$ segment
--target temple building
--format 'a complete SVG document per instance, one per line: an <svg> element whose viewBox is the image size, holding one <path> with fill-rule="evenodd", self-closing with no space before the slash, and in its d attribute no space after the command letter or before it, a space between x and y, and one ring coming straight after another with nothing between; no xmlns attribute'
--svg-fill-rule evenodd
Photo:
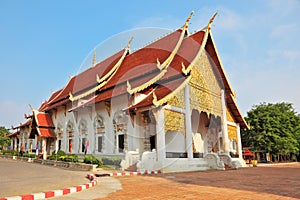
<svg viewBox="0 0 300 200"><path fill-rule="evenodd" d="M227 78L214 42L211 30L211 25L216 15L211 18L207 26L201 30L191 34L188 29L188 24L191 18L192 12L182 27L138 50L131 52L130 48L131 38L126 47L100 62L93 60L93 65L86 70L70 78L66 85L54 93L37 110L31 107L32 115L26 116L28 121L15 128L17 132L11 134L12 147L19 150L23 147L27 152L37 148L45 160L53 151L62 150L71 154L91 154L97 157L120 157L124 160L121 163L123 170L135 165L138 170L160 170L164 172L205 170L212 169L223 169L227 166L237 168L245 165L242 155L240 128L249 128L235 102L235 94Z"/></svg>

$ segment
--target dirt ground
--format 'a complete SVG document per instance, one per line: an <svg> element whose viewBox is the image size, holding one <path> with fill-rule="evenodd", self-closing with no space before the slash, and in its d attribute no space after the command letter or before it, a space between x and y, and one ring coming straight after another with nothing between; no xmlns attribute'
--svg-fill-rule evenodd
<svg viewBox="0 0 300 200"><path fill-rule="evenodd" d="M105 199L273 199L300 199L300 163L292 163L294 164L278 165L271 165L245 168L236 170L218 171L195 172L183 173L174 173L146 176L120 177L116 178L121 181L123 189L108 195Z"/></svg>

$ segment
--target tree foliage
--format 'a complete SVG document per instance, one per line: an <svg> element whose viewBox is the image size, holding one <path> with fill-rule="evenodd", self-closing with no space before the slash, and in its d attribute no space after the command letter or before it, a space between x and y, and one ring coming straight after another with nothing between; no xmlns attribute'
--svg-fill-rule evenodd
<svg viewBox="0 0 300 200"><path fill-rule="evenodd" d="M8 146L10 142L10 140L8 136L10 133L5 127L0 127L0 149L2 149L4 147Z"/></svg>
<svg viewBox="0 0 300 200"><path fill-rule="evenodd" d="M255 151L262 150L273 154L282 155L286 156L291 154L298 155L300 148L300 117L293 108L292 104L288 103L282 103L270 104L262 103L262 104L253 106L253 107L247 114L246 120L250 125L250 130L242 130L242 138L243 146L251 147L251 149Z"/></svg>

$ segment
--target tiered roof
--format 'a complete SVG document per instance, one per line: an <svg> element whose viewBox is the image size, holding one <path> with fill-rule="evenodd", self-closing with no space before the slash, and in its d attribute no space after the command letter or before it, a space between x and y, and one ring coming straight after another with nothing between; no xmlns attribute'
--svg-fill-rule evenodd
<svg viewBox="0 0 300 200"><path fill-rule="evenodd" d="M166 102L167 97L177 89L183 87L188 81L190 77L189 73L198 55L205 49L213 60L218 72L217 79L224 84L227 104L236 120L241 124L241 127L248 127L238 108L234 100L234 93L229 83L223 68L216 49L210 29L210 24L215 16L215 14L206 28L191 35L188 32L188 23L191 17L191 14L187 19L183 27L156 41L132 53L129 52L130 43L123 49L110 57L79 74L71 78L64 88L52 94L48 101L41 105L38 112L46 112L50 110L74 101L77 106L72 108L71 111L85 107L123 94L132 95L139 93L144 94L144 98L140 101L130 105L128 109L135 109L148 106L159 106ZM77 100L85 100L80 104L76 104ZM48 123L47 126L50 127L54 124Z"/></svg>

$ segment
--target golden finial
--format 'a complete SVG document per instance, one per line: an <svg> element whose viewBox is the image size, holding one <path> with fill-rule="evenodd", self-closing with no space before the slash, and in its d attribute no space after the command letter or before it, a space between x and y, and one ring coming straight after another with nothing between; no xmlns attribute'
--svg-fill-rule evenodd
<svg viewBox="0 0 300 200"><path fill-rule="evenodd" d="M130 84L128 80L127 81L127 92L130 93L131 93L131 89L132 89Z"/></svg>
<svg viewBox="0 0 300 200"><path fill-rule="evenodd" d="M92 62L93 66L95 65L97 61L96 60L96 49L94 49L93 60L93 64Z"/></svg>
<svg viewBox="0 0 300 200"><path fill-rule="evenodd" d="M69 98L71 101L75 101L74 100L73 96L71 92L69 92Z"/></svg>
<svg viewBox="0 0 300 200"><path fill-rule="evenodd" d="M218 10L212 17L209 21L208 26L207 27L209 31L211 29L211 25L213 22L218 13Z"/></svg>
<svg viewBox="0 0 300 200"><path fill-rule="evenodd" d="M98 83L102 82L99 80L101 80L98 74L96 74L96 79Z"/></svg>
<svg viewBox="0 0 300 200"><path fill-rule="evenodd" d="M232 94L235 99L236 97L236 91L233 91Z"/></svg>
<svg viewBox="0 0 300 200"><path fill-rule="evenodd" d="M32 104L28 104L32 112L34 111L34 108L30 105Z"/></svg>
<svg viewBox="0 0 300 200"><path fill-rule="evenodd" d="M184 29L187 29L188 28L188 24L190 20L194 13L194 11L192 11L186 20L184 27Z"/></svg>
<svg viewBox="0 0 300 200"><path fill-rule="evenodd" d="M131 43L133 39L133 37L131 37L128 43L125 48L128 49L130 48Z"/></svg>
<svg viewBox="0 0 300 200"><path fill-rule="evenodd" d="M154 91L152 95L153 97L153 103L156 107L158 105L157 98L156 94L155 93Z"/></svg>

